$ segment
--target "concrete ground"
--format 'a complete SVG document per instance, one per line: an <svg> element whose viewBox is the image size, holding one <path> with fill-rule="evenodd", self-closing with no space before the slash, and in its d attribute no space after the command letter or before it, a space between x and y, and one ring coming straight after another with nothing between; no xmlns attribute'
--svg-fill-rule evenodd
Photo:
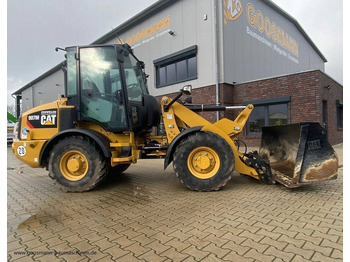
<svg viewBox="0 0 350 262"><path fill-rule="evenodd" d="M265 185L253 179L235 174L223 190L216 192L202 193L189 191L178 181L171 166L163 172L163 160L141 160L135 165L129 168L124 175L109 179L93 191L84 193L64 193L54 185L46 170L30 168L15 158L10 148L8 148L7 178L8 196L7 261L239 261L342 261L343 251L343 168L339 168L339 179L291 190L279 185ZM342 164L342 144L336 147Z"/></svg>

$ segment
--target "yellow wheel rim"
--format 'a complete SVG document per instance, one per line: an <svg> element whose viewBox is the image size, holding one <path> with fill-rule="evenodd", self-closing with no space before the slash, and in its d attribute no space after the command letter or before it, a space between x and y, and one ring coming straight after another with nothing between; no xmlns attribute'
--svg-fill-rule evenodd
<svg viewBox="0 0 350 262"><path fill-rule="evenodd" d="M77 181L83 178L86 174L88 170L88 162L85 156L85 155L78 151L73 151L73 150L65 153L61 158L59 167L62 174L67 180L73 181Z"/></svg>
<svg viewBox="0 0 350 262"><path fill-rule="evenodd" d="M218 171L220 167L220 159L218 155L215 151L208 147L199 147L195 149L189 154L189 156L187 162L188 167L190 172L196 177L200 179L208 179L214 176Z"/></svg>

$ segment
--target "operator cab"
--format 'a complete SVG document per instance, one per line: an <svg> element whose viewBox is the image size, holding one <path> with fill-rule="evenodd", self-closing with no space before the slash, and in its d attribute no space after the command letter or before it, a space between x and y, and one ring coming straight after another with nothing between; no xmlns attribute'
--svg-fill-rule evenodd
<svg viewBox="0 0 350 262"><path fill-rule="evenodd" d="M67 51L66 76L66 95L68 98L67 104L75 106L77 114L78 121L88 121L97 123L105 129L114 132L120 132L128 130L132 130L137 132L149 129L159 124L160 110L159 105L155 98L149 94L146 81L146 75L144 71L144 63L135 57L129 45L97 45L94 46L69 47L65 49Z"/></svg>

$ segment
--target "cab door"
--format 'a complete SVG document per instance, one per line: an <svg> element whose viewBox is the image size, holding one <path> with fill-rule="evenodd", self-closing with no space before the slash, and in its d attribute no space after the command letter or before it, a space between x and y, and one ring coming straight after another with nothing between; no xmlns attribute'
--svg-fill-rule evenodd
<svg viewBox="0 0 350 262"><path fill-rule="evenodd" d="M148 92L144 75L141 65L132 55L127 56L122 64L123 71L125 82L125 89L127 94L129 114L132 130L136 131L147 128L148 115L148 111L144 102L144 97Z"/></svg>
<svg viewBox="0 0 350 262"><path fill-rule="evenodd" d="M95 46L93 47L86 47L80 48L80 79L81 107L80 112L83 120L95 122L101 125L107 130L116 132L130 129L126 117L126 111L124 97L117 97L117 89L122 86L122 76L120 73L120 64L116 58L116 50L114 46Z"/></svg>

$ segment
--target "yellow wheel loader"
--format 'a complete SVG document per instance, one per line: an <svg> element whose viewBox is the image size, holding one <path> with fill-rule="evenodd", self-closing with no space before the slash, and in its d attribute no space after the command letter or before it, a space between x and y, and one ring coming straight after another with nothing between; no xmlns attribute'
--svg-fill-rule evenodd
<svg viewBox="0 0 350 262"><path fill-rule="evenodd" d="M180 181L191 190L202 191L220 190L229 181L234 171L270 184L279 183L291 188L337 177L338 160L333 149L328 143L325 130L317 123L301 123L263 128L260 152L240 152L237 145L239 136L255 106L234 107L199 105L192 105L188 99L180 100L182 95L190 95L192 86L185 86L175 98L163 97L160 103L148 93L144 63L136 58L129 45L110 45L80 46L64 48L66 60L63 69L65 77L65 96L53 102L36 107L22 114L16 126L17 135L12 147L14 153L22 161L32 167L44 167L48 169L49 175L65 192L81 192L93 189L108 175L122 173L140 158L164 158L164 169L173 161L174 171ZM202 111L218 111L242 108L241 112L234 121L225 118L212 124L195 112ZM155 127L163 127L164 135L153 135Z"/></svg>

